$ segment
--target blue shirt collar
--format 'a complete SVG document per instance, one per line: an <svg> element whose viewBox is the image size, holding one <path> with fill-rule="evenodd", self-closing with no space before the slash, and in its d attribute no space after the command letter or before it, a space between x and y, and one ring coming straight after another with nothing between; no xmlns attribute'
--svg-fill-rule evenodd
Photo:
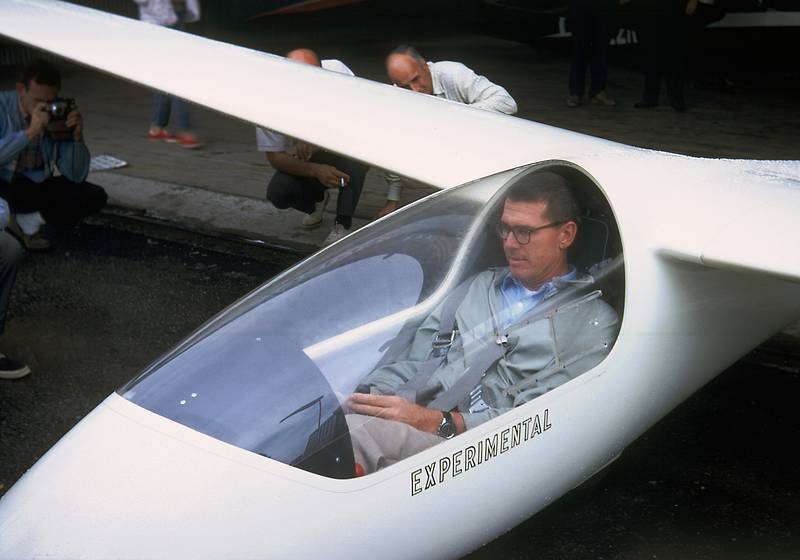
<svg viewBox="0 0 800 560"><path fill-rule="evenodd" d="M542 285L538 290L532 291L523 286L521 282L517 279L508 270L501 281L500 288L503 293L514 290L522 297L546 297L559 288L561 283L575 280L577 276L577 272L574 266L569 265L569 271L565 274L559 277L555 277L548 282Z"/></svg>
<svg viewBox="0 0 800 560"><path fill-rule="evenodd" d="M508 270L498 285L502 297L503 307L500 311L500 323L503 328L507 327L536 306L543 300L557 292L565 283L575 280L577 276L576 268L570 265L569 272L559 277L555 277L535 291L527 290Z"/></svg>

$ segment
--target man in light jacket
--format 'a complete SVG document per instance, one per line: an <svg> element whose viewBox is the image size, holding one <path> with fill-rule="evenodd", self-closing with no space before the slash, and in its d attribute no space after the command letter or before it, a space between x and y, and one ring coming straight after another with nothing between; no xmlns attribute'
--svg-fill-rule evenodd
<svg viewBox="0 0 800 560"><path fill-rule="evenodd" d="M397 47L386 58L386 69L390 80L395 86L421 93L457 102L481 109L512 115L517 112L517 103L505 89L461 63L452 61L430 62L426 61L413 46L403 45ZM387 182L387 202L379 212L378 217L384 216L398 208L403 184L409 180L388 172L384 175Z"/></svg>

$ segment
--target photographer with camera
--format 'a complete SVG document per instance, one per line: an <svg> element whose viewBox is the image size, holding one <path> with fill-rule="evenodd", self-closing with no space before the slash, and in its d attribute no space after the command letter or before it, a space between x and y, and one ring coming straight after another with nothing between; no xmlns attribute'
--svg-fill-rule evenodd
<svg viewBox="0 0 800 560"><path fill-rule="evenodd" d="M14 215L7 226L29 250L46 250L52 245L41 230L42 226L65 227L74 226L85 217L102 209L107 202L107 195L103 188L85 181L89 171L90 152L83 142L83 119L73 100L58 98L61 81L59 72L47 61L35 60L25 67L15 90L0 92L0 198L5 199Z"/></svg>

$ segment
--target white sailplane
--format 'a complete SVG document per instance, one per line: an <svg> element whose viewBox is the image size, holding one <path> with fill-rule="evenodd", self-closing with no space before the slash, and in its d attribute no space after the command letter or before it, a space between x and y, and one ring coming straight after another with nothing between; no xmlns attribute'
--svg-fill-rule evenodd
<svg viewBox="0 0 800 560"><path fill-rule="evenodd" d="M0 500L0 559L427 558L456 558L476 549L536 513L610 463L643 432L732 363L800 316L800 161L750 161L695 158L627 146L291 62L279 57L64 3L41 0L1 0L0 33L86 65L189 100L442 189L436 193L363 228L298 264L231 306L125 386L110 395L42 457ZM371 474L358 476L340 402L378 365L394 358L426 315L444 301L462 281L503 260L491 223L508 188L546 170L567 179L583 205L582 238L571 258L594 277L575 298L603 300L620 319L604 360L571 380L453 438ZM545 317L558 341L558 310L551 308Z"/></svg>

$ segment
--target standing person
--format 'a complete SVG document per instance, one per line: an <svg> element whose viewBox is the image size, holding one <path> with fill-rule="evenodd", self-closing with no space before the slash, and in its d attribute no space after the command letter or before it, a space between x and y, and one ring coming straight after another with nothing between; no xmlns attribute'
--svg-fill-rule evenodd
<svg viewBox="0 0 800 560"><path fill-rule="evenodd" d="M607 52L617 0L570 0L568 18L569 26L573 39L573 58L570 66L569 85L569 95L566 102L568 108L582 106L585 89L587 66L590 72L591 79L588 94L589 102L596 105L609 106L616 106L616 101L609 97L606 91L607 85Z"/></svg>
<svg viewBox="0 0 800 560"><path fill-rule="evenodd" d="M644 109L658 106L662 79L666 82L668 100L673 109L683 113L687 108L684 97L685 61L688 49L689 19L697 10L697 0L632 0L631 6L637 8L640 20L639 38L641 42L643 56L644 86L641 100L635 104L635 108Z"/></svg>
<svg viewBox="0 0 800 560"><path fill-rule="evenodd" d="M15 90L0 92L0 197L7 202L11 212L17 214L10 219L9 227L29 250L45 250L52 244L41 229L45 224L57 227L73 226L85 217L102 209L107 201L107 193L99 186L86 182L90 166L90 153L83 140L83 118L74 100L58 99L61 82L60 73L47 61L35 60L24 68Z"/></svg>
<svg viewBox="0 0 800 560"><path fill-rule="evenodd" d="M4 334L6 317L12 288L16 278L19 262L24 255L24 251L17 240L4 229L9 219L9 209L7 203L0 198L0 335ZM26 376L31 372L28 366L13 359L0 352L0 379L16 379Z"/></svg>
<svg viewBox="0 0 800 560"><path fill-rule="evenodd" d="M293 208L306 214L302 222L304 228L311 229L321 226L324 211L330 197L329 189L339 189L336 216L332 230L320 245L325 247L347 235L352 226L352 218L360 197L368 167L360 163L326 151L274 131L256 127L257 149L266 153L267 159L276 171L267 188L267 199L280 209ZM287 53L288 59L350 76L355 75L343 62L334 59L320 60L317 54L310 49L300 48Z"/></svg>
<svg viewBox="0 0 800 560"><path fill-rule="evenodd" d="M151 124L148 133L150 139L177 143L184 148L193 149L201 146L196 135L192 130L191 113L191 107L186 101L168 94L156 91L153 96ZM140 17L142 21L179 30L183 30L186 23L191 23L199 21L201 12L198 0L133 0L138 4ZM170 117L174 117L174 121L177 127L177 134L173 135L166 128L170 121Z"/></svg>
<svg viewBox="0 0 800 560"><path fill-rule="evenodd" d="M502 87L492 82L461 63L451 61L427 62L413 46L401 45L392 50L386 58L386 68L388 76L393 85L419 93L431 95L486 110L512 115L517 112L517 104L510 94ZM385 173L387 184L387 202L378 213L379 218L398 208L404 181L408 180L391 173Z"/></svg>

